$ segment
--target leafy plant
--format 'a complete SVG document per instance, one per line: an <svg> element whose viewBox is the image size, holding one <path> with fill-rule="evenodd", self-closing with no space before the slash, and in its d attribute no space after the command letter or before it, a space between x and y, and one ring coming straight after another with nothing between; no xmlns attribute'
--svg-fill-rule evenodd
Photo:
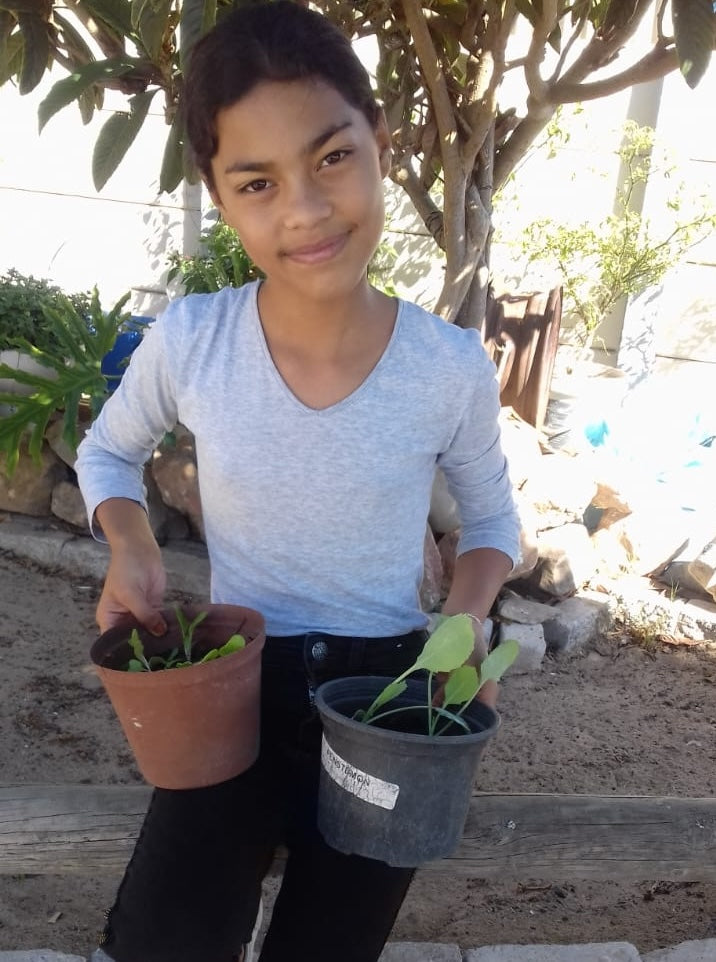
<svg viewBox="0 0 716 962"><path fill-rule="evenodd" d="M200 612L190 623L179 606L175 611L181 634L181 647L177 646L166 654L146 657L143 644L136 628L132 630L128 642L134 655L127 664L126 670L132 672L153 671L187 667L197 664L203 664L245 648L246 641L240 634L233 634L223 645L210 649L199 659L193 659L193 642L195 629L207 616L207 612Z"/></svg>
<svg viewBox="0 0 716 962"><path fill-rule="evenodd" d="M472 624L468 616L460 614L444 618L429 638L414 664L387 685L368 708L355 713L354 719L370 725L399 713L416 710L414 705L404 707L381 710L406 690L406 678L418 671L428 671L425 704L428 735L441 735L456 724L469 733L470 729L462 716L487 680L498 681L517 656L519 647L515 640L505 641L487 655L478 669L464 663L473 651L474 639ZM433 680L436 674L446 674L442 705L434 705ZM450 710L449 706L455 706L455 710Z"/></svg>
<svg viewBox="0 0 716 962"><path fill-rule="evenodd" d="M214 292L228 286L237 287L265 275L253 264L234 230L222 221L218 221L208 229L202 232L200 240L200 252L190 256L182 255L175 251L169 254L170 269L167 276L168 282L178 278L182 283L186 294Z"/></svg>
<svg viewBox="0 0 716 962"><path fill-rule="evenodd" d="M706 237L716 226L716 212L700 198L688 197L684 183L671 183L675 168L662 151L655 150L653 129L630 122L625 125L621 146L617 150L622 172L612 213L598 222L590 221L569 225L550 218L540 218L529 224L511 244L524 259L525 270L542 267L559 274L563 290L563 311L576 321L575 333L584 347L590 344L598 328L622 297L638 294L661 281L669 269L680 262L688 250ZM665 180L670 183L668 196L655 219L644 215L635 200L651 181Z"/></svg>
<svg viewBox="0 0 716 962"><path fill-rule="evenodd" d="M24 275L13 269L0 276L0 350L16 348L23 342L28 342L41 350L56 354L61 351L60 343L54 333L53 326L44 313L44 307L53 307L63 295L62 290L47 280ZM89 291L66 295L79 313L87 313L90 303Z"/></svg>
<svg viewBox="0 0 716 962"><path fill-rule="evenodd" d="M112 348L120 331L131 316L122 310L130 295L126 293L108 313L103 312L96 287L92 295L87 314L80 312L70 298L60 294L54 307L43 305L43 312L58 346L58 353L42 350L23 338L18 339L18 346L48 369L48 376L32 374L0 364L0 377L8 378L34 390L26 396L0 392L0 404L9 405L11 413L0 418L0 451L6 454L5 472L10 476L17 465L21 443L25 435L29 435L28 450L38 462L45 432L53 413L63 411L63 438L74 450L78 442L79 401L88 398L91 417L96 417L108 395L108 377L101 372L102 359Z"/></svg>

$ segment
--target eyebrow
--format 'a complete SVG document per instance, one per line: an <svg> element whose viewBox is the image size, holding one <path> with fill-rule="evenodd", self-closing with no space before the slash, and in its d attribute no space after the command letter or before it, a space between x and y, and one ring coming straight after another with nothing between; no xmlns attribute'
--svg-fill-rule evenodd
<svg viewBox="0 0 716 962"><path fill-rule="evenodd" d="M306 157L318 150L339 133L353 125L353 121L345 120L334 124L327 128L303 147L302 152ZM274 167L275 163L271 161L236 161L228 166L225 170L225 174L228 174L270 169Z"/></svg>

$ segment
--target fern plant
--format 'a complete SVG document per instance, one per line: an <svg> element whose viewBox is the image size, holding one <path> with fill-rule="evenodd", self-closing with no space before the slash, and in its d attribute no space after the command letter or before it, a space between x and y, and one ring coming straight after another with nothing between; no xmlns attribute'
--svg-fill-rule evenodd
<svg viewBox="0 0 716 962"><path fill-rule="evenodd" d="M77 447L80 400L88 398L91 418L96 417L108 395L108 377L101 372L102 359L111 350L122 327L130 318L130 314L122 310L131 294L125 294L108 313L103 312L96 287L90 299L88 313L82 314L69 298L63 295L58 296L53 307L43 305L43 311L57 346L57 353L40 349L24 339L17 340L17 346L48 369L48 376L32 374L0 364L0 378L9 378L32 390L26 396L0 392L0 404L8 407L9 413L0 419L0 452L5 454L5 470L9 477L16 468L23 439L27 435L29 453L38 463L46 428L55 412L63 412L63 438L73 450Z"/></svg>

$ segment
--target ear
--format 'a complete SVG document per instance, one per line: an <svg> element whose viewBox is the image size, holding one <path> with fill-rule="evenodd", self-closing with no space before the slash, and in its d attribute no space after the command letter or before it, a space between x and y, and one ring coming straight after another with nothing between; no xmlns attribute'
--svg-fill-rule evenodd
<svg viewBox="0 0 716 962"><path fill-rule="evenodd" d="M383 177L387 177L392 165L392 154L391 139L385 114L381 107L374 131L379 152L379 160L381 173Z"/></svg>

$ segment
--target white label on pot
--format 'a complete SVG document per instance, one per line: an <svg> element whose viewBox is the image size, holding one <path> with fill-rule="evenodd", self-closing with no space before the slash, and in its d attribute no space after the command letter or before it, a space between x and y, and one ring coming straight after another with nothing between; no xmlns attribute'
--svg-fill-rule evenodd
<svg viewBox="0 0 716 962"><path fill-rule="evenodd" d="M322 741L322 765L330 777L345 790L369 803L388 810L394 810L400 789L399 785L390 783L355 768L337 754L329 745L324 735Z"/></svg>

